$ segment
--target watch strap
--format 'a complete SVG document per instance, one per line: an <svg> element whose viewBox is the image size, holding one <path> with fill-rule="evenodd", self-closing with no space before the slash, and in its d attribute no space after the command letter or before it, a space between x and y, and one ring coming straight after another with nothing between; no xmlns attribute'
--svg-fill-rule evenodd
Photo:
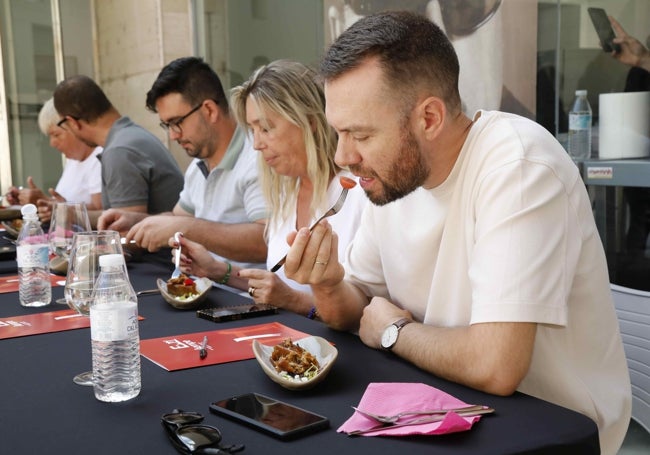
<svg viewBox="0 0 650 455"><path fill-rule="evenodd" d="M394 325L398 330L398 331L407 324L411 322L412 322L412 320L407 318L401 318L393 323L392 325Z"/></svg>
<svg viewBox="0 0 650 455"><path fill-rule="evenodd" d="M388 327L394 326L396 329L397 335L390 345L382 345L383 348L388 349L390 350L396 343L399 336L399 333L404 326L411 322L414 322L410 319L406 318L402 318L389 325Z"/></svg>

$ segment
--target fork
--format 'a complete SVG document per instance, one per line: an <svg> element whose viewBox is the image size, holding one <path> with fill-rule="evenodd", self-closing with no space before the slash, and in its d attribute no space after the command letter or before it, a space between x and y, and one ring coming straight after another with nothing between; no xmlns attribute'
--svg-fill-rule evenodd
<svg viewBox="0 0 650 455"><path fill-rule="evenodd" d="M178 278L181 274L180 263L181 250L180 241L180 237L181 233L177 231L174 235L174 239L178 246L177 247L175 254L174 262L175 264L175 268L171 276L172 279Z"/></svg>
<svg viewBox="0 0 650 455"><path fill-rule="evenodd" d="M342 192L338 199L328 211L326 212L311 225L309 229L310 233L314 229L317 224L325 218L333 215L340 211L345 201L348 192L348 188L343 188ZM282 259L277 262L270 270L271 272L275 272L281 268L284 264L286 260L287 256L285 255Z"/></svg>
<svg viewBox="0 0 650 455"><path fill-rule="evenodd" d="M403 423L392 423L384 424L367 429L352 431L348 433L348 436L355 436L387 429L417 425L436 422L444 420L446 416L446 412L445 414L436 415L418 418L416 419L407 421ZM472 417L485 414L489 414L495 412L494 408L481 406L480 409L472 411L456 411L460 417Z"/></svg>
<svg viewBox="0 0 650 455"><path fill-rule="evenodd" d="M380 415L359 409L359 408L352 406L353 409L363 415L379 422L391 424L397 422L402 417L412 415L416 416L419 415L428 415L445 414L449 412L469 412L487 409L487 407L480 405L472 405L463 407L444 409L439 409L416 411L406 411L391 415Z"/></svg>

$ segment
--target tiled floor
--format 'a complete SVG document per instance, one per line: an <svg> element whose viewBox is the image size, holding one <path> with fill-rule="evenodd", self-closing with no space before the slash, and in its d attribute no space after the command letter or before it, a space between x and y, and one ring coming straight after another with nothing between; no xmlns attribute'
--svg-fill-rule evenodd
<svg viewBox="0 0 650 455"><path fill-rule="evenodd" d="M636 421L631 420L625 440L621 449L618 455L646 455L650 454L650 434L641 426Z"/></svg>

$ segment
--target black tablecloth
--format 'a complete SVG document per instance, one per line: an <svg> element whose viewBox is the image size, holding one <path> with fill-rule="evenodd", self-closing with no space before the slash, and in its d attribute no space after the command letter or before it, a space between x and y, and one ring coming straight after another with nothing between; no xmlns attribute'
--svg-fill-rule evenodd
<svg viewBox="0 0 650 455"><path fill-rule="evenodd" d="M0 230L0 274L15 274L16 272L17 264L15 260L16 254L16 250L15 241L6 235L6 231Z"/></svg>
<svg viewBox="0 0 650 455"><path fill-rule="evenodd" d="M267 378L254 359L173 372L168 372L142 357L142 393L127 403L109 404L95 400L92 388L75 385L71 380L74 375L91 367L90 332L86 329L0 340L2 410L0 414L0 453L176 454L160 424L160 415L176 408L204 413L206 424L220 427L225 443L245 443L245 454L360 454L395 453L478 454L539 453L560 454L599 453L597 429L593 421L577 413L519 393L509 397L492 396L429 375L391 354L364 346L355 335L333 331L318 322L289 313L218 324L197 318L194 311L174 310L158 295L139 298L139 313L146 318L140 324L140 337L144 339L278 321L288 326L333 341L340 352L338 359L327 379L315 388L304 391L288 391ZM442 436L399 437L349 437L335 431L352 413L370 382L422 382L445 391L469 403L478 403L494 407L497 413L482 418L470 431ZM209 413L210 402L248 392L256 392L285 401L330 417L331 429L294 441L283 442L249 428ZM128 265L135 290L154 288L156 278L168 276L170 269L159 264L136 263ZM16 293L0 294L0 317L63 309L62 305L55 304L39 309L20 308ZM220 289L213 289L205 305L230 305L245 298ZM53 298L62 297L62 287L54 287Z"/></svg>

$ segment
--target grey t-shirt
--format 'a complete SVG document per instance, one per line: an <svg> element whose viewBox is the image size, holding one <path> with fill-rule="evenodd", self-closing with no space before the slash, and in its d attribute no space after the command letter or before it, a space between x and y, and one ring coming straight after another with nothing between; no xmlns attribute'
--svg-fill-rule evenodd
<svg viewBox="0 0 650 455"><path fill-rule="evenodd" d="M111 128L102 153L99 157L102 163L102 201L104 209L141 205L146 205L148 214L154 214L172 210L178 200L183 184L183 176L176 162L167 149L153 134L132 122L128 117L124 116L115 122Z"/></svg>

